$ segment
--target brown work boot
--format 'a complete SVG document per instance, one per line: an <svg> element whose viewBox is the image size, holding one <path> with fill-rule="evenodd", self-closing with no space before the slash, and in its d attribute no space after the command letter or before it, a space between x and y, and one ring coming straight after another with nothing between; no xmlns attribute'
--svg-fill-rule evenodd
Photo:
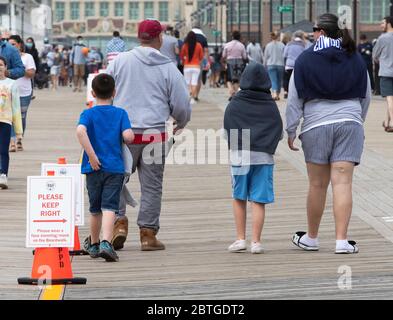
<svg viewBox="0 0 393 320"><path fill-rule="evenodd" d="M156 238L157 231L153 229L149 228L140 228L141 251L147 251L164 250L165 248L164 244L162 243L158 240Z"/></svg>
<svg viewBox="0 0 393 320"><path fill-rule="evenodd" d="M111 242L115 250L119 250L122 249L127 238L128 232L128 219L126 216L122 216L118 218L117 218L114 225L113 237Z"/></svg>

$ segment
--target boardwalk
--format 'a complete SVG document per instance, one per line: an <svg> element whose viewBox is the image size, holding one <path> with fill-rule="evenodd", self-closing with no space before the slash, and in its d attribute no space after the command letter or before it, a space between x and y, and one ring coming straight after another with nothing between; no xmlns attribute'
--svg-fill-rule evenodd
<svg viewBox="0 0 393 320"><path fill-rule="evenodd" d="M393 136L382 132L381 122L385 111L385 102L377 97L370 108L366 126L366 145L363 162L356 171L354 190L354 211L349 235L359 243L360 251L358 255L334 255L334 226L331 201L329 196L320 234L320 252L307 253L299 250L290 243L291 234L306 227L305 203L307 188L307 178L302 154L289 151L284 140L279 146L276 158L275 184L276 204L268 206L263 238L265 254L253 256L249 253L231 254L225 250L234 239L235 231L231 205L231 190L228 166L216 164L196 165L170 165L166 167L160 237L168 249L158 252L140 252L135 208L129 211L130 226L129 235L125 248L119 252L120 262L111 264L85 257L74 257L72 265L75 276L87 276L88 283L84 286L66 287L64 299L324 299L391 299L393 294L393 187L391 183L393 176ZM32 261L31 250L24 248L25 237L26 175L39 175L41 162L54 162L59 156L65 156L70 164L77 162L80 152L74 131L79 114L83 107L84 95L71 93L67 87L56 93L45 91L37 92L29 113L25 151L11 155L10 178L10 189L0 193L0 299L38 299L40 291L37 287L17 286L16 278L30 275ZM201 103L195 105L189 129L221 128L223 113L226 103L226 91L222 89L205 90ZM341 266L350 266L352 274L352 290L340 290L337 283L341 274L337 272ZM131 185L135 195L139 195L136 175ZM80 230L82 240L87 234L87 225ZM285 112L284 104L280 103L280 111Z"/></svg>

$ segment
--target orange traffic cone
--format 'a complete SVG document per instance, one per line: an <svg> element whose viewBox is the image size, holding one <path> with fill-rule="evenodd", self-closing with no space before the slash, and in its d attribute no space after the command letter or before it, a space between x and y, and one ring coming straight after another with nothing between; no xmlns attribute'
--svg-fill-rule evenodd
<svg viewBox="0 0 393 320"><path fill-rule="evenodd" d="M86 284L87 280L86 278L73 278L70 257L68 248L37 248L33 251L34 257L31 278L17 278L18 284L39 285L72 284ZM48 171L47 176L54 176L55 172L53 171ZM59 164L60 160L65 162L65 158L59 158Z"/></svg>
<svg viewBox="0 0 393 320"><path fill-rule="evenodd" d="M79 235L78 226L75 226L74 233L74 246L73 250L72 250L68 253L73 256L76 255L88 255L88 252L84 251L86 250L81 249L79 238Z"/></svg>
<svg viewBox="0 0 393 320"><path fill-rule="evenodd" d="M88 252L84 251L86 250L81 250L81 248L79 238L79 233L78 228L79 227L75 226L74 237L74 246L73 250L69 251L69 254L73 256L76 255L88 255ZM65 156L60 158L59 157L57 163L60 164L67 164Z"/></svg>
<svg viewBox="0 0 393 320"><path fill-rule="evenodd" d="M86 278L73 278L71 263L68 248L37 248L35 252L31 276L31 278L18 278L18 284L40 285L71 284L86 284Z"/></svg>

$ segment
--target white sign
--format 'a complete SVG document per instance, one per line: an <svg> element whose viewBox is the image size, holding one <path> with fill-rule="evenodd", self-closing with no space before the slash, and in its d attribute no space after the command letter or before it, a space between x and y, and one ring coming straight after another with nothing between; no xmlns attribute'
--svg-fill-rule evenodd
<svg viewBox="0 0 393 320"><path fill-rule="evenodd" d="M87 82L87 87L86 85L87 91L87 101L88 103L93 102L93 103L95 102L95 98L93 96L91 92L92 90L92 85L93 79L99 74L91 73L88 75Z"/></svg>
<svg viewBox="0 0 393 320"><path fill-rule="evenodd" d="M41 175L46 176L48 171L54 171L55 176L70 176L74 177L75 188L75 226L84 226L84 179L81 173L81 164L66 164L46 163L42 163L41 168Z"/></svg>
<svg viewBox="0 0 393 320"><path fill-rule="evenodd" d="M29 176L27 179L27 223L26 246L31 248L66 247L74 247L74 211L73 209L75 201L74 196L75 194L73 177L59 177L51 176L45 177L39 176Z"/></svg>

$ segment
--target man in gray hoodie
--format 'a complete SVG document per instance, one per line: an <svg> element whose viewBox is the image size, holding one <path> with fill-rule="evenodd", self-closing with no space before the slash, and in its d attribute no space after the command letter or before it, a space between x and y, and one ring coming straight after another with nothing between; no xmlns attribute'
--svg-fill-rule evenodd
<svg viewBox="0 0 393 320"><path fill-rule="evenodd" d="M126 110L129 116L135 135L135 139L132 145L128 145L133 158L133 173L137 168L141 187L141 200L137 223L140 229L141 251L147 251L166 249L164 245L155 238L160 226L159 222L161 205L163 176L168 135L166 131L166 123L170 116L176 121L175 131L184 128L190 119L191 109L188 90L183 76L169 58L161 54L159 50L162 44L162 26L158 20L145 20L139 24L138 35L141 45L133 50L119 54L117 58L109 65L107 72L114 77L116 85L116 93L113 104ZM116 249L122 248L127 236L128 224L125 216L120 216L115 225L114 237L112 243ZM125 214L125 201L120 202L124 203L119 212Z"/></svg>

